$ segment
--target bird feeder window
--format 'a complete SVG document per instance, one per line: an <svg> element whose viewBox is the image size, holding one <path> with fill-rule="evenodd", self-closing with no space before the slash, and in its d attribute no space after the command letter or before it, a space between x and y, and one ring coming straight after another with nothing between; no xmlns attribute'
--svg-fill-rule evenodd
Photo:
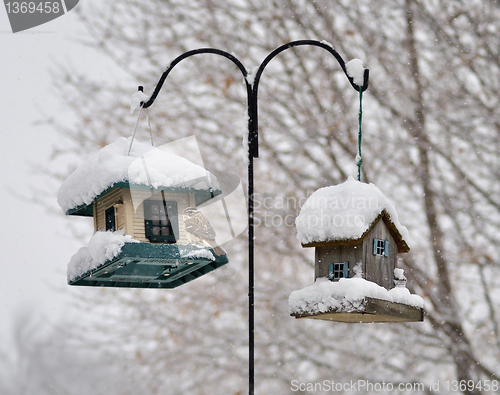
<svg viewBox="0 0 500 395"><path fill-rule="evenodd" d="M389 241L385 240L377 239L373 239L373 254L375 255L379 255L387 257L389 256Z"/></svg>
<svg viewBox="0 0 500 395"><path fill-rule="evenodd" d="M328 276L329 280L336 280L342 278L348 278L348 262L343 262L345 263L330 263L329 266L329 272Z"/></svg>
<svg viewBox="0 0 500 395"><path fill-rule="evenodd" d="M115 208L112 206L105 210L105 230L108 231L116 231L116 223Z"/></svg>
<svg viewBox="0 0 500 395"><path fill-rule="evenodd" d="M144 203L145 225L145 236L152 242L176 242L176 238L175 234L178 233L177 224L177 215L178 211L177 206L177 202L173 201L157 200L146 200Z"/></svg>

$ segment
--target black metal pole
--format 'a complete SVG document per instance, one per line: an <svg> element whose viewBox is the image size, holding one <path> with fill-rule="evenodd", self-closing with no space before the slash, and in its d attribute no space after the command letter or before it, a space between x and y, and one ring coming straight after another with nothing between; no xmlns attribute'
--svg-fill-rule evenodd
<svg viewBox="0 0 500 395"><path fill-rule="evenodd" d="M254 203L253 166L253 156L249 149L248 168L248 226L249 248L249 289L248 293L249 309L249 395L254 395L255 359L255 339L254 334L255 318L254 313L255 309L254 296L254 216Z"/></svg>
<svg viewBox="0 0 500 395"><path fill-rule="evenodd" d="M364 80L362 86L355 84L352 77L348 75L343 59L333 48L329 43L313 40L298 40L283 45L277 48L268 55L260 65L253 79L253 84L248 83L248 72L242 63L234 55L221 50L210 48L205 48L189 51L175 58L162 75L153 93L147 101L140 104L144 108L148 108L153 104L171 70L182 60L194 55L208 53L222 56L232 61L241 71L245 80L247 91L248 129L248 227L249 249L249 282L248 289L249 311L249 395L254 395L255 381L255 334L254 267L255 256L254 207L254 158L258 158L259 154L258 145L258 88L261 76L265 68L274 57L285 50L294 47L308 45L320 47L331 53L337 60L353 88L359 92L364 92L368 88L369 70L364 70Z"/></svg>

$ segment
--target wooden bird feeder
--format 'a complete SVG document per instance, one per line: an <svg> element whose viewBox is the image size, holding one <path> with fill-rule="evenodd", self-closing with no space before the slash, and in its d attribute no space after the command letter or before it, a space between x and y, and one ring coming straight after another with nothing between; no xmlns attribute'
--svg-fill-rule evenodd
<svg viewBox="0 0 500 395"><path fill-rule="evenodd" d="M409 252L409 247L406 240L408 236L407 229L400 224L395 209L375 185L361 183L351 178L342 184L318 190L305 203L297 220L298 237L304 247L315 247L315 283L311 286L295 292L290 296L290 314L297 318L308 318L348 322L400 322L423 321L423 301L419 296L410 294L406 287L406 281L402 269L397 268L398 254Z"/></svg>
<svg viewBox="0 0 500 395"><path fill-rule="evenodd" d="M204 169L183 158L134 142L132 154L126 155L132 140L121 138L116 142L104 148L82 165L65 181L59 192L58 201L67 215L93 217L95 233L88 245L74 255L68 266L68 284L73 285L148 288L174 288L212 271L229 262L225 253L215 242L216 235L210 224L196 207L222 193L215 178ZM193 223L193 212L196 216Z"/></svg>

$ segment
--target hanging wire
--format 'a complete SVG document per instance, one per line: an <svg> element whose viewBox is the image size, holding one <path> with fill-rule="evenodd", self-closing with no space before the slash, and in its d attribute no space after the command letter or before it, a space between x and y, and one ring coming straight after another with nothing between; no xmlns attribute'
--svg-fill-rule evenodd
<svg viewBox="0 0 500 395"><path fill-rule="evenodd" d="M358 175L357 177L358 181L361 181L361 176L362 154L361 148L362 142L362 98L363 94L362 87L360 87L359 90L359 110L358 123L359 127L358 136L358 153L356 157L356 162L358 169Z"/></svg>
<svg viewBox="0 0 500 395"><path fill-rule="evenodd" d="M130 156L130 154L135 137L138 125L143 108L141 107L138 115L134 130L132 136L132 137L129 148L127 156Z"/></svg>

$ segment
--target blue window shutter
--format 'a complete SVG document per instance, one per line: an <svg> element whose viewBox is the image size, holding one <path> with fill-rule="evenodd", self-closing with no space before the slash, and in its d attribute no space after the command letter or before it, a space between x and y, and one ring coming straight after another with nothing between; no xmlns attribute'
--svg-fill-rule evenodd
<svg viewBox="0 0 500 395"><path fill-rule="evenodd" d="M330 263L329 266L328 279L330 279L330 280L334 278L334 263Z"/></svg>
<svg viewBox="0 0 500 395"><path fill-rule="evenodd" d="M389 241L386 240L385 242L384 251L384 255L385 257L389 257Z"/></svg>
<svg viewBox="0 0 500 395"><path fill-rule="evenodd" d="M373 255L376 255L377 253L377 243L378 239L373 239Z"/></svg>
<svg viewBox="0 0 500 395"><path fill-rule="evenodd" d="M343 276L344 278L348 278L348 272L349 264L348 262L344 262L343 271Z"/></svg>

